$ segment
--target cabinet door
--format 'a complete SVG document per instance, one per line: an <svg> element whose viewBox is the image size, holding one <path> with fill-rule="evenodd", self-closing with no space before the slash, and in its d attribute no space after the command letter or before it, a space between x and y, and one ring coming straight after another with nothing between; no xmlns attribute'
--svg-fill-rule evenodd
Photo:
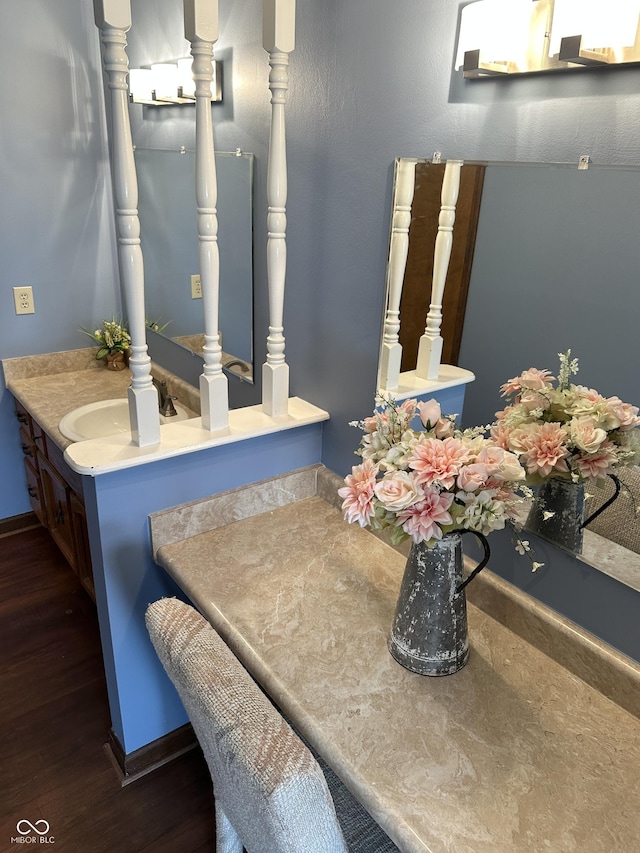
<svg viewBox="0 0 640 853"><path fill-rule="evenodd" d="M42 492L40 476L37 469L30 459L25 457L24 463L25 467L27 486L31 506L36 515L43 526L47 527L47 521Z"/></svg>
<svg viewBox="0 0 640 853"><path fill-rule="evenodd" d="M69 504L73 533L76 570L80 581L91 598L95 603L95 593L89 543L85 508L82 502L72 490L69 494Z"/></svg>
<svg viewBox="0 0 640 853"><path fill-rule="evenodd" d="M46 458L38 454L38 460L42 485L42 489L48 528L54 540L71 566L76 569L73 532L69 506L69 489L66 483Z"/></svg>

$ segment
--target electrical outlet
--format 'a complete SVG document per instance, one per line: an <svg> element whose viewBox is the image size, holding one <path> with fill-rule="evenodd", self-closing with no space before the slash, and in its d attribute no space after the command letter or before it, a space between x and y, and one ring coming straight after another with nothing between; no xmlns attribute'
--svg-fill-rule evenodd
<svg viewBox="0 0 640 853"><path fill-rule="evenodd" d="M21 287L14 287L13 290L15 310L17 315L30 314L34 314L35 311L32 288L31 286L25 286Z"/></svg>
<svg viewBox="0 0 640 853"><path fill-rule="evenodd" d="M201 275L191 275L191 289L192 299L198 299L202 298Z"/></svg>

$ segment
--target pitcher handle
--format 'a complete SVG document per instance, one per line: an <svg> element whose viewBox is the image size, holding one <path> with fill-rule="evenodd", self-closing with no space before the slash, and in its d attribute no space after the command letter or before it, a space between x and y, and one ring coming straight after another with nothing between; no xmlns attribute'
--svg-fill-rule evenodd
<svg viewBox="0 0 640 853"><path fill-rule="evenodd" d="M490 556L490 549L489 544L485 535L475 531L464 529L457 531L461 534L472 533L480 542L484 550L484 555L481 561L463 582L456 587L455 594L457 597L464 589L480 572L488 563Z"/></svg>
<svg viewBox="0 0 640 853"><path fill-rule="evenodd" d="M580 525L580 529L582 529L592 522L614 502L620 494L621 488L621 483L619 479L616 475L609 473L607 476L614 482L615 490L613 495L585 520Z"/></svg>

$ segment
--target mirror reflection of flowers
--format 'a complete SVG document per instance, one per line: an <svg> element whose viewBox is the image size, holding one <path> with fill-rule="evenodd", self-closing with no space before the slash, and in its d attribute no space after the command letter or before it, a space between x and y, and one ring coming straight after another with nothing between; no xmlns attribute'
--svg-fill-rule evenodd
<svg viewBox="0 0 640 853"><path fill-rule="evenodd" d="M533 485L540 484L554 476L578 482L613 474L617 468L640 463L640 419L637 407L624 402L616 396L606 398L593 389L571 383L571 377L578 372L578 359L571 359L571 350L560 354L560 370L557 379L549 371L530 368L501 386L502 395L511 403L495 414L497 419L490 429L495 442L505 450L516 454L527 471L527 481Z"/></svg>
<svg viewBox="0 0 640 853"><path fill-rule="evenodd" d="M131 338L125 325L115 319L111 321L104 321L101 329L99 328L92 332L82 329L83 332L88 335L98 344L99 348L95 358L98 360L103 359L108 355L112 353L119 352L127 353L131 344Z"/></svg>
<svg viewBox="0 0 640 853"><path fill-rule="evenodd" d="M344 517L348 522L375 529L389 528L392 542L396 544L410 537L415 543L424 542L431 545L448 533L465 529L485 534L504 528L507 521L516 518L523 499L521 488L525 473L516 455L485 437L486 427L456 430L455 416L443 416L438 401L419 402L407 400L399 404L390 396L377 398L378 407L372 417L351 424L365 431L357 452L363 459L345 479L345 486L339 489ZM421 428L413 429L414 419L420 421Z"/></svg>
<svg viewBox="0 0 640 853"><path fill-rule="evenodd" d="M158 320L145 319L145 323L146 327L156 332L161 333L170 325L171 321L163 323L158 319Z"/></svg>

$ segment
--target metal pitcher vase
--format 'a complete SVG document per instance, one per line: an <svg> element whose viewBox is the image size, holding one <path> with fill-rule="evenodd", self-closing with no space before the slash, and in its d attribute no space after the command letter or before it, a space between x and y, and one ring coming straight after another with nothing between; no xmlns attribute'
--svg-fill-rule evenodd
<svg viewBox="0 0 640 853"><path fill-rule="evenodd" d="M615 490L613 495L585 520L585 482L554 477L544 482L540 487L532 503L525 526L530 531L576 555L582 553L584 528L614 502L620 493L621 483L615 475L609 474L608 477L614 482Z"/></svg>
<svg viewBox="0 0 640 853"><path fill-rule="evenodd" d="M403 577L388 644L391 655L405 668L422 675L437 676L454 674L468 662L469 652L465 588L468 583L488 563L489 547L486 539L482 534L474 533L484 547L484 557L467 579L463 581L463 563L461 534L471 532L464 530L448 534L429 548L425 542L412 544Z"/></svg>

